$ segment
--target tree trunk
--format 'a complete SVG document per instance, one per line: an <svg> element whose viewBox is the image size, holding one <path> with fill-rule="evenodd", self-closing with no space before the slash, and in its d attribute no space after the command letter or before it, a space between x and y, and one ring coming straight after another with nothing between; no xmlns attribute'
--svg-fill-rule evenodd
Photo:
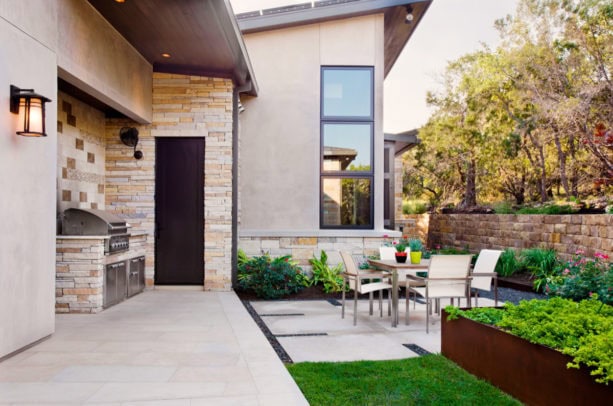
<svg viewBox="0 0 613 406"><path fill-rule="evenodd" d="M556 146L558 158L559 166L559 170L560 180L563 188L565 192L566 200L571 196L571 192L568 181L566 165L567 155L563 150L561 143L557 126L553 125L552 127L554 135L554 141Z"/></svg>
<svg viewBox="0 0 613 406"><path fill-rule="evenodd" d="M460 208L465 208L472 207L477 205L476 198L476 163L474 158L468 159L468 165L465 178L466 179L465 188L465 193L462 201L460 204Z"/></svg>

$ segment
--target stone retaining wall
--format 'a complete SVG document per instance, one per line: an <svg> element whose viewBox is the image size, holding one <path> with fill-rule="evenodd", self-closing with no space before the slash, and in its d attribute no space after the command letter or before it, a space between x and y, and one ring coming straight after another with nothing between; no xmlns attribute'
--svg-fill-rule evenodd
<svg viewBox="0 0 613 406"><path fill-rule="evenodd" d="M502 249L509 248L521 249L544 246L554 248L563 258L568 258L580 249L591 255L595 252L601 252L613 257L613 215L600 214L590 215L506 215L484 214L435 214L429 216L428 246L439 244L444 246L465 247L474 252L484 248Z"/></svg>

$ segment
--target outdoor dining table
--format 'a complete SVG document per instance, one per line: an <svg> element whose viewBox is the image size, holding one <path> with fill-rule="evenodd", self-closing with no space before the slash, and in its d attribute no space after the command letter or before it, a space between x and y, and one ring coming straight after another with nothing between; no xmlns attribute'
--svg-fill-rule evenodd
<svg viewBox="0 0 613 406"><path fill-rule="evenodd" d="M399 290L398 271L400 270L407 271L415 276L417 272L422 272L428 269L429 264L429 260L424 259L418 264L413 264L409 262L405 263L399 263L394 260L380 260L368 259L367 261L369 265L377 269L391 273L392 281L392 327L396 327L398 324L398 314Z"/></svg>

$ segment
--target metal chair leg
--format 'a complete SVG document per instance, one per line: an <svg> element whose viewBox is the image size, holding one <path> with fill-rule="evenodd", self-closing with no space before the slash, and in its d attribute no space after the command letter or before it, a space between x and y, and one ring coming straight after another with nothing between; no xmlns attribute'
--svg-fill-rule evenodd
<svg viewBox="0 0 613 406"><path fill-rule="evenodd" d="M345 289L343 286L342 295L342 319L344 319L345 313L345 298L346 292L345 294Z"/></svg>
<svg viewBox="0 0 613 406"><path fill-rule="evenodd" d="M354 326L357 325L357 310L358 294L357 290L358 289L354 290L354 318L353 322Z"/></svg>

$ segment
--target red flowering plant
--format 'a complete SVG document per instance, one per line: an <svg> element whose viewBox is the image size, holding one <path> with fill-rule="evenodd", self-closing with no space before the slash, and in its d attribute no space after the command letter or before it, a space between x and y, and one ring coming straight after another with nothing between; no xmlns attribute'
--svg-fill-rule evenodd
<svg viewBox="0 0 613 406"><path fill-rule="evenodd" d="M595 298L609 305L613 304L613 262L611 262L607 254L596 252L592 258L587 257L584 251L578 250L575 254L572 259L566 262L561 262L547 278L545 282L545 294L553 296L558 296L578 301L589 298Z"/></svg>

